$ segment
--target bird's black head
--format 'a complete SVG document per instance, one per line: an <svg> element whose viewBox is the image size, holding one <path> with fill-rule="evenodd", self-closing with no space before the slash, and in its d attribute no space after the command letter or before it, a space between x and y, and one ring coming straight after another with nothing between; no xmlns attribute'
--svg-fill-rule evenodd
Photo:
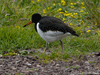
<svg viewBox="0 0 100 75"><path fill-rule="evenodd" d="M23 26L24 27L25 27L30 24L32 23L36 23L39 22L42 16L38 13L34 13L36 14L33 14L30 22Z"/></svg>
<svg viewBox="0 0 100 75"><path fill-rule="evenodd" d="M36 23L39 22L40 18L41 20L41 15L38 13L36 13L32 15L32 23Z"/></svg>

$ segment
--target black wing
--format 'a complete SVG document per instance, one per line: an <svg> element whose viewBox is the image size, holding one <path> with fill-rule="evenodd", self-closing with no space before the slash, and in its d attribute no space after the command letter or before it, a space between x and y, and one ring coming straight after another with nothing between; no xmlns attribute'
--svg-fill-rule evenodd
<svg viewBox="0 0 100 75"><path fill-rule="evenodd" d="M39 21L40 25L41 26L39 26L42 31L45 32L50 31L48 30L56 31L60 31L64 33L68 32L72 34L73 35L79 36L78 35L77 33L76 35L76 33L72 28L67 25L61 20L57 18L53 17L46 16L42 17L43 18Z"/></svg>

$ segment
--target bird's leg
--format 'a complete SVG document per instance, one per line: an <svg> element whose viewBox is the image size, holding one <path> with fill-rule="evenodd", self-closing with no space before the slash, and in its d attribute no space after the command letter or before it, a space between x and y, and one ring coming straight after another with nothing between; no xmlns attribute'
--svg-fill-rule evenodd
<svg viewBox="0 0 100 75"><path fill-rule="evenodd" d="M44 53L47 49L48 51L48 43L46 43L46 49L44 49Z"/></svg>
<svg viewBox="0 0 100 75"><path fill-rule="evenodd" d="M62 54L64 54L63 43L60 39L60 41L62 49Z"/></svg>
<svg viewBox="0 0 100 75"><path fill-rule="evenodd" d="M46 43L46 49L44 50L48 50L48 43Z"/></svg>

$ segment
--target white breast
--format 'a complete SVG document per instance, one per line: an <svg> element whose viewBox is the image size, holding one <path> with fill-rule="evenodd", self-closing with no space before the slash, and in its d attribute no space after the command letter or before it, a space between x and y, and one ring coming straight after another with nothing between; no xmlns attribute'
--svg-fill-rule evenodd
<svg viewBox="0 0 100 75"><path fill-rule="evenodd" d="M37 23L37 31L38 33L47 43L57 41L55 40L60 40L69 35L71 34L68 32L64 34L63 32L57 31L51 31L43 32L39 27L39 23Z"/></svg>

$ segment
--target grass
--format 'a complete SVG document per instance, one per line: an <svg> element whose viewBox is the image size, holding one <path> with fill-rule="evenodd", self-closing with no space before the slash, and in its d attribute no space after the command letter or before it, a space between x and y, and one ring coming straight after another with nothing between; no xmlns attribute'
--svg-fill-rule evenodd
<svg viewBox="0 0 100 75"><path fill-rule="evenodd" d="M100 27L100 14L99 16L100 12L100 7L99 0L93 0L91 1L83 0L86 8L88 12L90 12L89 16L90 14L91 17L89 18L91 18L93 23L97 24L98 27ZM98 9L99 9L99 10L98 11Z"/></svg>
<svg viewBox="0 0 100 75"><path fill-rule="evenodd" d="M62 59L66 60L66 59L71 57L72 56L79 56L80 54L84 54L84 55L89 53L94 52L100 51L100 31L96 23L91 23L92 19L93 18L89 19L90 15L89 17L90 12L87 11L83 2L79 0L56 0L58 1L50 0L25 0L27 1L21 0L14 0L16 1L10 0L6 1L2 0L0 0L0 38L0 54L2 55L7 52L6 56L7 55L13 55L14 50L21 51L19 50L34 49L44 48L45 50L46 45L45 41L38 35L34 28L34 24L31 25L25 28L23 28L24 25L30 21L31 17L32 14L37 12L41 14L42 15L53 16L58 18L62 20L74 29L80 36L81 37L68 37L63 39L65 55L62 55L62 50L60 44L61 43L57 41L49 44L49 49L51 52L51 54L49 55L44 54L46 53L39 54L41 53L33 53L32 56L37 56L40 58L46 60L43 62L48 62L48 60L58 60Z"/></svg>

